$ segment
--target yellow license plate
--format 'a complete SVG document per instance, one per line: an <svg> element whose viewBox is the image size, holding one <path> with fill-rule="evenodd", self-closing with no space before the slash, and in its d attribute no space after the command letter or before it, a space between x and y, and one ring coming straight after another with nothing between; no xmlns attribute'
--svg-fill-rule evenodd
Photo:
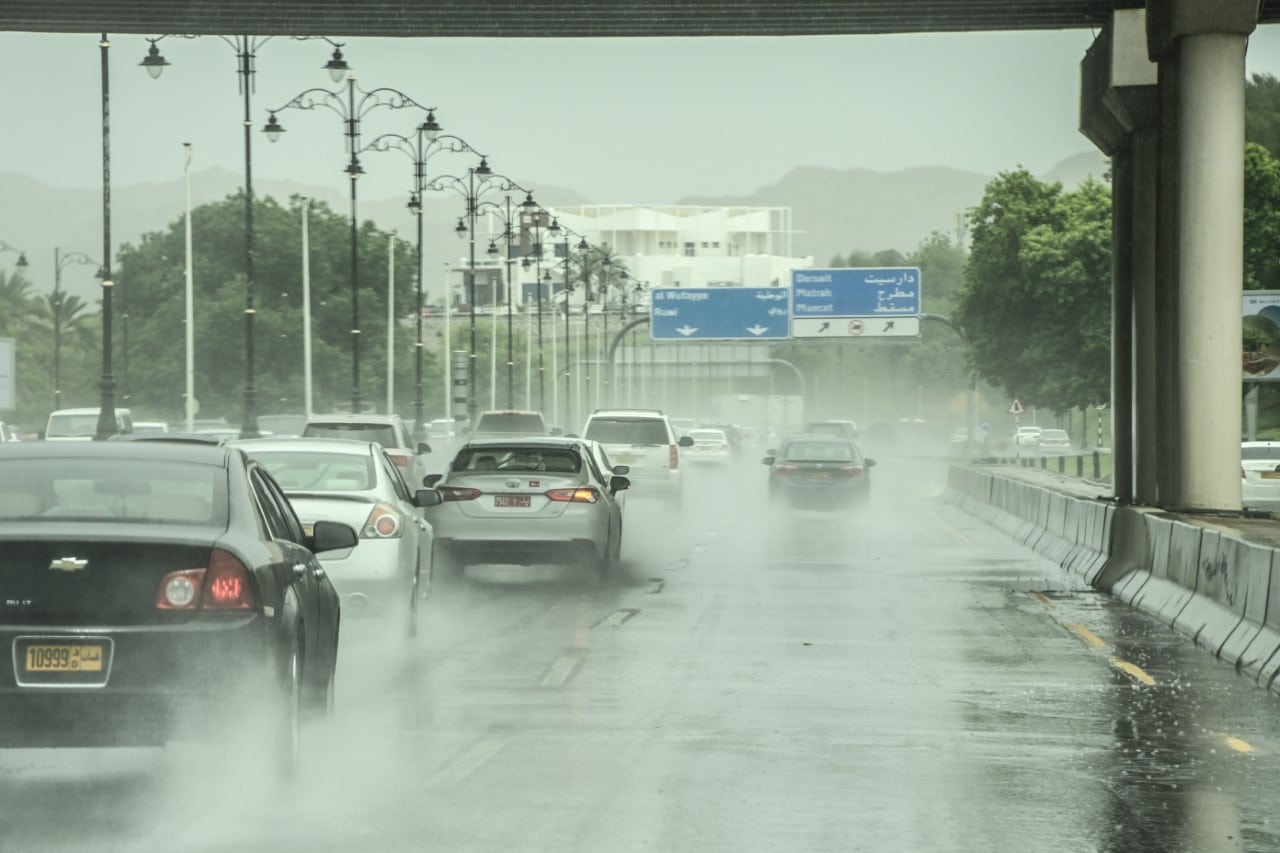
<svg viewBox="0 0 1280 853"><path fill-rule="evenodd" d="M828 479L830 475L825 471L815 471L810 474L811 479Z"/></svg>
<svg viewBox="0 0 1280 853"><path fill-rule="evenodd" d="M25 651L25 668L27 672L101 672L103 668L103 645L82 645L29 645Z"/></svg>
<svg viewBox="0 0 1280 853"><path fill-rule="evenodd" d="M1261 479L1280 479L1280 472L1261 472Z"/></svg>

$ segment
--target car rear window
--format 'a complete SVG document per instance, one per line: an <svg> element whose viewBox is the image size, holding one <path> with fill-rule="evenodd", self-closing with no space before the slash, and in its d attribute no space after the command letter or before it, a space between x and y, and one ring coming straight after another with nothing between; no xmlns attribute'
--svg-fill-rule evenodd
<svg viewBox="0 0 1280 853"><path fill-rule="evenodd" d="M726 443L727 439L723 431L717 430L695 429L690 431L686 434L696 442L717 442Z"/></svg>
<svg viewBox="0 0 1280 853"><path fill-rule="evenodd" d="M326 437L375 442L385 448L396 448L400 446L397 441L395 428L390 425L361 423L311 423L304 428L303 437Z"/></svg>
<svg viewBox="0 0 1280 853"><path fill-rule="evenodd" d="M372 489L377 483L372 457L347 453L287 451L253 451L248 454L263 464L286 492L323 492L360 491Z"/></svg>
<svg viewBox="0 0 1280 853"><path fill-rule="evenodd" d="M72 519L101 521L225 525L227 520L226 471L220 467L167 460L163 462L137 459L90 459L83 458L6 460L0 467L0 521L35 519Z"/></svg>
<svg viewBox="0 0 1280 853"><path fill-rule="evenodd" d="M542 417L536 413L503 412L482 414L478 421L476 432L524 434L546 434L546 429Z"/></svg>
<svg viewBox="0 0 1280 853"><path fill-rule="evenodd" d="M531 448L487 446L485 447L463 449L455 459L451 469L460 472L482 472L487 471L510 472L537 472L575 474L581 471L582 460L579 454L568 448Z"/></svg>
<svg viewBox="0 0 1280 853"><path fill-rule="evenodd" d="M782 457L789 461L817 461L850 462L854 461L854 454L853 449L849 444L834 442L793 442L784 447Z"/></svg>
<svg viewBox="0 0 1280 853"><path fill-rule="evenodd" d="M660 445L668 445L670 440L666 424L663 420L650 418L645 419L625 418L593 418L589 423L584 437L605 444Z"/></svg>
<svg viewBox="0 0 1280 853"><path fill-rule="evenodd" d="M1241 454L1243 460L1280 460L1280 445L1272 446L1242 447Z"/></svg>
<svg viewBox="0 0 1280 853"><path fill-rule="evenodd" d="M98 415L94 414L55 414L49 418L46 430L46 436L54 438L90 437L95 436L97 431Z"/></svg>

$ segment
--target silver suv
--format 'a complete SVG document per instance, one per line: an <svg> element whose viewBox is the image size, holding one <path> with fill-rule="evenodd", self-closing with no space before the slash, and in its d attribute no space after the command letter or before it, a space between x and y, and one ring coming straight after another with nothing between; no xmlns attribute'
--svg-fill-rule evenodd
<svg viewBox="0 0 1280 853"><path fill-rule="evenodd" d="M657 410L635 409L598 410L588 417L581 437L601 443L613 464L629 466L628 477L634 488L629 499L657 498L674 507L680 507L683 491L679 448L692 446L693 440L687 436L679 437L663 412Z"/></svg>

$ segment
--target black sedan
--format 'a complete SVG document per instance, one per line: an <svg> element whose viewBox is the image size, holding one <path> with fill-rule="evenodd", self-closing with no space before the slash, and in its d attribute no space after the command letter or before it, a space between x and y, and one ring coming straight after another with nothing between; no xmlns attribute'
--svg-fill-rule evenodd
<svg viewBox="0 0 1280 853"><path fill-rule="evenodd" d="M0 747L159 745L174 737L229 735L256 748L265 747L278 769L290 774L298 764L302 715L331 708L339 624L339 598L314 554L357 545L355 531L343 524L319 523L307 537L282 491L264 468L234 448L194 442L17 443L0 448L0 653Z"/></svg>
<svg viewBox="0 0 1280 853"><path fill-rule="evenodd" d="M820 509L837 509L866 501L870 491L870 469L876 465L875 460L865 457L854 443L844 438L822 434L805 434L787 437L761 461L769 467L768 494L771 502L787 504L797 508Z"/></svg>

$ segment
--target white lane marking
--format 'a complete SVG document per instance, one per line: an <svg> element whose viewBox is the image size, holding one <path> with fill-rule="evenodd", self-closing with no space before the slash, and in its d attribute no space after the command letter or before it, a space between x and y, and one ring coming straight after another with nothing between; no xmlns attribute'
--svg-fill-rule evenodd
<svg viewBox="0 0 1280 853"><path fill-rule="evenodd" d="M511 737L500 735L489 735L478 740L442 767L431 779L431 785L443 787L454 787L460 784L486 764L502 751L510 741Z"/></svg>
<svg viewBox="0 0 1280 853"><path fill-rule="evenodd" d="M574 674L585 658L588 650L584 648L574 648L564 650L551 665L540 684L544 688L556 688L563 687Z"/></svg>

